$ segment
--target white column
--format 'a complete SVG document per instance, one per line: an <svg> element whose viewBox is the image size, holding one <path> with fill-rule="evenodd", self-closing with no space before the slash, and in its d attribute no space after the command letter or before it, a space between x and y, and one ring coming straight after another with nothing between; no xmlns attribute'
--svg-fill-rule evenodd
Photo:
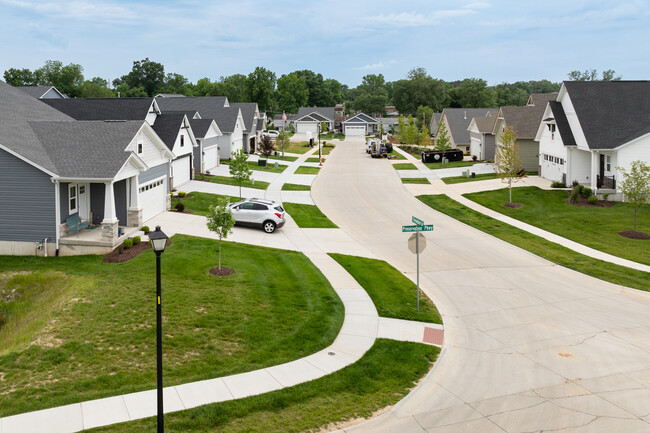
<svg viewBox="0 0 650 433"><path fill-rule="evenodd" d="M102 223L114 223L118 222L116 215L115 208L114 191L112 182L105 182L105 193L104 214L104 218Z"/></svg>
<svg viewBox="0 0 650 433"><path fill-rule="evenodd" d="M590 176L591 184L591 188L594 194L596 193L597 189L597 176L599 173L598 169L599 159L599 152L591 152L591 171Z"/></svg>
<svg viewBox="0 0 650 433"><path fill-rule="evenodd" d="M567 151L565 164L566 176L566 183L569 187L572 183L572 168L571 164L573 163L572 158L572 148L568 147L566 149Z"/></svg>
<svg viewBox="0 0 650 433"><path fill-rule="evenodd" d="M129 179L130 195L129 209L140 209L139 191L138 178L139 177L135 176Z"/></svg>

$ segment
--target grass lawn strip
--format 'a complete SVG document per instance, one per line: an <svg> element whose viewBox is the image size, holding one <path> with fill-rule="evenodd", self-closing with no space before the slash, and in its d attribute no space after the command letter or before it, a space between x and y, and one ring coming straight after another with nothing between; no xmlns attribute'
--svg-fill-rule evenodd
<svg viewBox="0 0 650 433"><path fill-rule="evenodd" d="M432 208L477 229L517 246L552 262L565 267L608 282L646 291L650 290L649 284L650 274L620 266L586 256L530 233L484 215L469 208L444 195L423 195L416 197Z"/></svg>
<svg viewBox="0 0 650 433"><path fill-rule="evenodd" d="M283 205L285 209L291 216L300 228L339 228L335 224L328 219L318 208L317 206L308 204L286 203L286 201Z"/></svg>
<svg viewBox="0 0 650 433"><path fill-rule="evenodd" d="M345 268L366 291L371 298L377 309L379 316L383 317L434 323L442 323L441 317L434 304L424 295L420 295L420 312L416 310L417 286L399 271L385 261L346 255L331 253L329 255Z"/></svg>
<svg viewBox="0 0 650 433"><path fill-rule="evenodd" d="M195 176L196 180L200 180L207 181L215 183L235 186L239 186L235 179L231 177L227 176L206 176L198 174ZM253 188L257 189L266 190L270 183L258 180L255 180L254 183L250 181L243 182L242 187Z"/></svg>
<svg viewBox="0 0 650 433"><path fill-rule="evenodd" d="M319 173L320 167L302 166L300 166L296 169L295 174L304 174L315 175Z"/></svg>
<svg viewBox="0 0 650 433"><path fill-rule="evenodd" d="M165 426L169 431L196 433L210 432L239 433L255 431L269 433L293 433L311 431L329 431L332 423L340 423L361 417L368 418L381 409L393 405L406 396L421 378L428 372L439 353L440 348L421 344L378 339L369 351L357 362L327 376L291 387L252 397L202 406L165 415ZM127 433L135 431L144 433L155 431L155 417L91 430L95 432Z"/></svg>
<svg viewBox="0 0 650 433"><path fill-rule="evenodd" d="M407 158L403 155L396 151L392 151L394 152L388 154L388 158L390 159L397 160L406 160Z"/></svg>
<svg viewBox="0 0 650 433"><path fill-rule="evenodd" d="M401 178L402 183L405 184L431 184L429 180L426 178Z"/></svg>
<svg viewBox="0 0 650 433"><path fill-rule="evenodd" d="M305 162L315 163L319 163L320 162L318 157L308 157ZM324 157L322 160L323 164L324 163L326 159Z"/></svg>
<svg viewBox="0 0 650 433"><path fill-rule="evenodd" d="M493 210L587 246L610 254L650 266L650 241L631 239L620 236L616 233L626 230L634 230L633 221L634 213L633 206L628 203L617 202L612 207L578 206L566 203L569 192L562 190L542 190L536 187L513 187L513 201L521 203L522 207L515 209L507 208L502 205L508 201L507 189L468 194L465 197ZM645 205L638 210L637 219L637 229L650 234L650 205Z"/></svg>
<svg viewBox="0 0 650 433"><path fill-rule="evenodd" d="M282 186L282 190L285 191L310 191L312 186L308 185L296 184L288 183L284 183Z"/></svg>
<svg viewBox="0 0 650 433"><path fill-rule="evenodd" d="M295 161L299 158L298 157L285 155L284 158L281 155L281 151L278 151L279 154L276 157L275 155L271 155L267 157L259 156L261 158L265 158L283 161L287 161L291 162Z"/></svg>
<svg viewBox="0 0 650 433"><path fill-rule="evenodd" d="M321 154L324 155L329 155L331 152L335 147L335 145L331 144L326 144L328 145L322 146L321 150Z"/></svg>
<svg viewBox="0 0 650 433"><path fill-rule="evenodd" d="M477 161L450 161L444 164L440 163L425 163L425 165L432 170L441 169L451 168L464 167L468 167L480 163Z"/></svg>
<svg viewBox="0 0 650 433"><path fill-rule="evenodd" d="M313 148L310 147L308 142L291 142L284 147L284 151L289 153L300 154L308 153L307 152ZM281 155L282 149L276 148L276 149Z"/></svg>
<svg viewBox="0 0 650 433"><path fill-rule="evenodd" d="M265 166L259 166L257 161L247 161L247 164L250 169L256 171L265 171L275 173L281 173L289 166L284 164L278 164L277 168L273 163L269 163ZM222 164L230 165L231 160L224 160ZM266 157L260 156L260 159L265 159Z"/></svg>
<svg viewBox="0 0 650 433"><path fill-rule="evenodd" d="M497 173L485 173L483 174L476 174L474 178L470 177L457 176L451 177L441 178L445 184L455 184L468 182L486 180L495 179L499 178Z"/></svg>
<svg viewBox="0 0 650 433"><path fill-rule="evenodd" d="M104 264L100 255L51 258L5 256L0 262L1 289L24 293L12 308L28 312L10 316L6 326L9 335L0 339L0 393L3 397L0 407L0 417L155 388L156 384L155 293L155 255L149 250L123 264ZM209 269L217 265L217 241L176 235L167 248L162 261L164 373L166 386L252 371L301 358L330 345L338 334L343 320L343 305L325 277L302 253L227 242L222 243L222 264L236 270L236 274L222 278L209 275ZM42 312L41 326L34 330L12 325L15 318L27 317L30 309L43 307L33 301L46 299L38 293L53 291L52 312Z"/></svg>
<svg viewBox="0 0 650 433"><path fill-rule="evenodd" d="M392 166L397 170L417 170L417 168L414 164L410 163L396 163Z"/></svg>
<svg viewBox="0 0 650 433"><path fill-rule="evenodd" d="M176 204L180 201L185 207L185 211L191 211L191 213L204 216L209 216L209 207L212 205L216 205L218 200L224 198L228 198L231 204L243 200L240 198L235 196L231 196L197 192L189 192L190 197L180 198L172 198L171 208L175 209Z"/></svg>

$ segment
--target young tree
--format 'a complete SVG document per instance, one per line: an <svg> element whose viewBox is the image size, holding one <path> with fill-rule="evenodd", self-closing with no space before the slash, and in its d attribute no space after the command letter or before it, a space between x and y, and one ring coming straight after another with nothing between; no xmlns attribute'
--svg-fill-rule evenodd
<svg viewBox="0 0 650 433"><path fill-rule="evenodd" d="M632 162L630 172L621 167L616 168L622 173L623 179L618 186L624 194L627 201L633 204L634 208L634 231L637 231L637 211L640 206L648 202L650 198L650 167L643 161L638 160Z"/></svg>
<svg viewBox="0 0 650 433"><path fill-rule="evenodd" d="M408 115L408 125L406 128L406 142L409 144L416 144L418 140L418 136L419 134L416 126L415 121L412 115Z"/></svg>
<svg viewBox="0 0 650 433"><path fill-rule="evenodd" d="M260 151L263 156L267 157L271 155L274 151L275 150L275 146L273 142L269 136L268 135L264 135L261 139L260 146Z"/></svg>
<svg viewBox="0 0 650 433"><path fill-rule="evenodd" d="M407 130L405 121L404 116L400 114L399 118L398 119L398 126L397 131L398 139L400 143L406 143L407 141L407 133L406 135Z"/></svg>
<svg viewBox="0 0 650 433"><path fill-rule="evenodd" d="M441 151L445 151L451 149L450 141L450 137L447 129L445 124L442 120L438 122L438 130L436 136L435 145L435 149Z"/></svg>
<svg viewBox="0 0 650 433"><path fill-rule="evenodd" d="M421 146L425 147L429 145L430 143L430 135L429 130L426 125L425 123L422 123L418 139L418 145Z"/></svg>
<svg viewBox="0 0 650 433"><path fill-rule="evenodd" d="M276 146L279 146L282 152L282 158L284 158L285 157L284 152L285 146L288 146L290 141L289 138L288 134L284 130L280 130L278 136L276 140Z"/></svg>
<svg viewBox="0 0 650 433"><path fill-rule="evenodd" d="M253 171L249 168L247 160L247 156L241 148L239 151L233 152L229 168L230 175L234 178L238 185L239 186L240 198L242 197L241 189L244 182L250 180Z"/></svg>
<svg viewBox="0 0 650 433"><path fill-rule="evenodd" d="M232 233L232 228L235 223L235 219L233 218L231 209L228 206L230 201L226 198L222 198L217 201L217 204L209 207L209 213L210 215L207 220L207 226L209 230L215 232L219 237L219 269L221 269L221 240L227 238L228 235Z"/></svg>
<svg viewBox="0 0 650 433"><path fill-rule="evenodd" d="M494 165L497 173L501 180L508 183L509 193L509 203L512 203L512 183L516 182L521 179L520 174L521 168L521 159L519 153L519 147L517 143L518 135L516 131L512 126L507 126L501 136L501 145L497 145L496 156Z"/></svg>

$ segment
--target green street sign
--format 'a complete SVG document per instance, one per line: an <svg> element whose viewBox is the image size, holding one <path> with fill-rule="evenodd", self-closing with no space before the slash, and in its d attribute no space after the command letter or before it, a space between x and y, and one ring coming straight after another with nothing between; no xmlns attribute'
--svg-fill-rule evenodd
<svg viewBox="0 0 650 433"><path fill-rule="evenodd" d="M433 231L434 227L433 225L421 225L423 226L417 225L412 225L410 226L402 226L402 232L410 232L429 231Z"/></svg>
<svg viewBox="0 0 650 433"><path fill-rule="evenodd" d="M424 226L424 222L421 220L413 216L412 217L412 222L417 225L420 226Z"/></svg>

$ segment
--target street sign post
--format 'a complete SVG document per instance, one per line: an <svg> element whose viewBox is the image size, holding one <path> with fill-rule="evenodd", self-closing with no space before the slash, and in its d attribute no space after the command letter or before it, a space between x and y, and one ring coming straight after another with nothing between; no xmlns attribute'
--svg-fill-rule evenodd
<svg viewBox="0 0 650 433"><path fill-rule="evenodd" d="M433 231L434 227L433 225L425 225L423 221L412 215L412 221L415 225L402 226L402 232L416 232L409 237L408 244L409 250L417 255L417 311L419 311L420 296L419 273L419 256L426 246L426 239L421 232L424 231Z"/></svg>

